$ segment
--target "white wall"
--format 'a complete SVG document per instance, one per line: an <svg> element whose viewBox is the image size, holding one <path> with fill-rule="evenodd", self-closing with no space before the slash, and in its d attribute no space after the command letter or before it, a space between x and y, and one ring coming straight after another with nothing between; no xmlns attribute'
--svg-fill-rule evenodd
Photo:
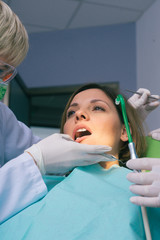
<svg viewBox="0 0 160 240"><path fill-rule="evenodd" d="M52 134L55 133L59 133L60 131L60 129L56 128L52 128L42 127L38 127L32 126L31 129L33 133L37 136L38 136L43 139L43 138L47 137Z"/></svg>
<svg viewBox="0 0 160 240"><path fill-rule="evenodd" d="M144 14L137 22L136 27L136 38L137 50L136 48L137 54L137 88L144 87L150 90L152 94L160 94L160 0L157 0ZM160 127L160 107L154 111L149 115L147 119L147 123L151 131L152 130Z"/></svg>
<svg viewBox="0 0 160 240"><path fill-rule="evenodd" d="M30 50L22 64L18 67L18 71L27 88L50 87L81 84L92 82L106 83L107 82L119 82L122 89L136 89L136 40L136 23L128 23L126 24L119 24L104 26L86 28L72 29L57 31L34 33L30 34ZM43 68L43 72L39 70ZM14 104L12 99L12 105Z"/></svg>

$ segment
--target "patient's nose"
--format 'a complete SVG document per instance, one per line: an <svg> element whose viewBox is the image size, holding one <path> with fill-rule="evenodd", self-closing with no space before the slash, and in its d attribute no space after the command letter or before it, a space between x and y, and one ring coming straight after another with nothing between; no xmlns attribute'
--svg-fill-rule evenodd
<svg viewBox="0 0 160 240"><path fill-rule="evenodd" d="M79 110L77 111L76 112L75 117L76 121L84 120L88 120L89 118L89 116L86 111Z"/></svg>

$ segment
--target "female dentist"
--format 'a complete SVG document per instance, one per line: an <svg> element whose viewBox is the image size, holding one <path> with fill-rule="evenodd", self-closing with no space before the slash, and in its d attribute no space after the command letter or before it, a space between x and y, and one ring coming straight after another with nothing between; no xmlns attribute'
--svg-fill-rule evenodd
<svg viewBox="0 0 160 240"><path fill-rule="evenodd" d="M152 207L160 207L160 158L139 158L135 159L132 159L127 162L127 167L134 170L151 170L148 172L143 172L139 173L135 172L130 173L127 175L127 179L133 183L135 183L134 184L130 186L130 190L134 193L140 196L137 196L131 197L130 201L135 204L143 206ZM144 120L150 112L156 108L160 103L159 101L149 102L149 101L148 97L151 95L149 90L145 89L139 89L138 92L142 94L141 96L136 94L133 95L128 101L138 110L141 115L142 119ZM160 129L158 129L149 133L149 134L152 138L160 141ZM158 98L160 97L158 96L153 96Z"/></svg>
<svg viewBox="0 0 160 240"><path fill-rule="evenodd" d="M38 137L34 136L29 128L22 123L18 121L12 111L2 103L0 103L0 184L0 223L1 223L21 210L31 204L43 197L47 192L46 186L42 178L41 174L46 173L49 168L50 173L62 175L77 166L87 165L92 164L97 162L97 153L100 157L98 161L106 160L102 154L108 150L107 146L88 145L81 145L74 142L66 135L60 134L54 134L41 141ZM9 7L4 2L0 0L0 98L2 99L5 93L8 83L14 78L16 71L15 67L19 65L22 62L26 55L28 50L28 36L24 27L19 19ZM32 152L35 152L36 159L33 159L29 153L28 149L25 153L24 151L32 146Z"/></svg>

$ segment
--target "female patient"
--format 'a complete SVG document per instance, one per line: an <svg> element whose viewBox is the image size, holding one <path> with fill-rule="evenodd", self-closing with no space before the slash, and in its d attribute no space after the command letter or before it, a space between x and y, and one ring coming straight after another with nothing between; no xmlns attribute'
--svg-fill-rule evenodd
<svg viewBox="0 0 160 240"><path fill-rule="evenodd" d="M67 104L62 117L61 129L61 133L67 134L75 141L79 143L86 144L99 144L106 145L112 147L112 150L108 153L113 155L116 158L125 161L129 159L128 138L123 119L120 105L115 105L115 100L117 96L116 92L109 88L95 84L88 84L83 86L74 93L71 97ZM133 140L135 143L136 149L138 156L143 156L145 149L145 142L143 130L142 125L135 111L126 101L126 109L132 133ZM112 163L104 162L100 164L107 169L113 164ZM118 161L113 162L117 164L118 164Z"/></svg>
<svg viewBox="0 0 160 240"><path fill-rule="evenodd" d="M70 99L65 109L62 120L61 132L69 135L71 139L79 144L101 144L109 146L106 155L106 162L89 166L75 168L66 178L62 176L62 181L50 190L50 192L43 199L24 210L1 225L0 232L5 240L10 238L14 231L14 239L41 239L72 240L88 240L93 239L97 240L130 239L130 240L145 239L145 235L143 225L140 207L132 204L128 199L133 195L129 190L130 183L126 180L127 173L131 171L126 168L119 166L118 159L125 161L129 158L128 143L128 139L125 127L123 121L120 106L116 106L114 102L117 95L114 91L100 86L96 84L88 84L76 91ZM137 153L140 156L145 151L145 142L143 136L143 132L139 120L131 106L126 103L127 112L131 130ZM152 235L155 240L160 231L156 220L160 215L159 209L150 209L148 213ZM55 176L50 176L50 180L54 180Z"/></svg>

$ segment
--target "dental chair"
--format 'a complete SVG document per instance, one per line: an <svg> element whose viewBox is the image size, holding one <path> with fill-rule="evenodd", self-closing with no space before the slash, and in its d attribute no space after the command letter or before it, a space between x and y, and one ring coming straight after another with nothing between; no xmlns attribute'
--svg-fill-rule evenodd
<svg viewBox="0 0 160 240"><path fill-rule="evenodd" d="M147 150L145 156L145 157L156 158L160 158L160 141L155 140L150 137L147 136L146 138L147 142Z"/></svg>

